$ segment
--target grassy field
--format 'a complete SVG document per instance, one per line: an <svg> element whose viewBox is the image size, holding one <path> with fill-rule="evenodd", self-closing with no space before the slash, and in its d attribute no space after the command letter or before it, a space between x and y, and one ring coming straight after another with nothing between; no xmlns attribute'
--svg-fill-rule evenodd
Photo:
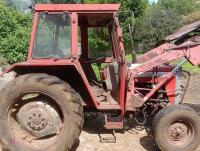
<svg viewBox="0 0 200 151"><path fill-rule="evenodd" d="M182 66L183 68L183 70L189 71L191 73L196 74L200 74L200 67L191 65L189 62L187 62Z"/></svg>
<svg viewBox="0 0 200 151"><path fill-rule="evenodd" d="M132 55L131 54L127 54L126 57L127 62L131 62L132 60Z"/></svg>

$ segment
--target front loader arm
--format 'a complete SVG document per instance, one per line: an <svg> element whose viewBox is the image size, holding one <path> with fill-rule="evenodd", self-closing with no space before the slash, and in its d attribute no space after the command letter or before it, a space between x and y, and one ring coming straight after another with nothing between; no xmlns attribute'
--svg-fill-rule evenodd
<svg viewBox="0 0 200 151"><path fill-rule="evenodd" d="M171 61L176 60L180 58L185 57L191 64L195 65L199 65L200 63L200 42L193 42L189 41L185 43L177 46L170 44L167 43L159 47L152 50L153 51L148 52L140 57L139 60L139 61L146 60L142 64L137 67L132 69L130 72L135 74L137 75L144 72L148 71L160 65L171 62ZM154 57L146 57L150 55L148 54L154 54ZM169 47L166 47L167 46Z"/></svg>
<svg viewBox="0 0 200 151"><path fill-rule="evenodd" d="M150 92L149 92L144 96L142 96L136 92L135 93L134 82L134 78L147 71L151 70L155 67L165 64L177 59L185 57L186 58L183 63L187 60L192 64L195 65L200 65L200 42L193 42L189 41L185 43L177 46L169 44L162 45L161 47L158 47L158 49L154 49L146 54L144 54L145 57L140 57L140 61L142 60L146 60L145 62L136 67L131 68L128 73L128 75L129 79L128 84L127 103L130 109L130 104L132 104L131 108L140 107L144 105L144 103L150 99L167 81L173 77L178 69L182 64L174 69L172 72L170 72L163 76L163 80L158 83L152 88ZM154 55L147 57L150 54L154 54ZM170 47L166 48L167 45Z"/></svg>
<svg viewBox="0 0 200 151"><path fill-rule="evenodd" d="M170 44L168 43L166 43L162 45L153 49L150 51L149 51L146 53L136 58L136 62L138 63L142 63L147 61L155 57L160 55L161 54L165 52L165 48L166 49L170 47Z"/></svg>

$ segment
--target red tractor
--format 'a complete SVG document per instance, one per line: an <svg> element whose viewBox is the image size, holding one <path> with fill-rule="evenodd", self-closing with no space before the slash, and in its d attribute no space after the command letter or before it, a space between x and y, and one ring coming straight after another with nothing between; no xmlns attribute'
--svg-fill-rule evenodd
<svg viewBox="0 0 200 151"><path fill-rule="evenodd" d="M105 123L104 128L112 130L119 129L123 130L124 120L129 115L137 117L139 115L145 118L149 115L155 115L152 125L154 135L157 144L162 151L193 151L198 147L200 138L200 119L197 113L193 109L188 106L181 104L181 93L180 80L181 66L187 59L194 65L200 65L200 42L191 40L177 45L166 44L154 49L139 57L130 64L126 62L121 28L119 23L118 16L120 4L37 4L34 9L34 18L27 62L18 63L13 65L4 72L2 77L8 74L12 75L10 79L1 90L0 101L1 101L0 110L0 138L2 144L12 151L63 151L70 150L77 141L81 132L84 121L84 117L83 113L88 111L101 112L105 115ZM107 32L110 45L110 50L99 50L99 56L94 56L89 45L89 31L93 28L100 28ZM177 66L168 64L171 61L180 58L186 58ZM99 65L99 78L94 71L94 64Z"/></svg>

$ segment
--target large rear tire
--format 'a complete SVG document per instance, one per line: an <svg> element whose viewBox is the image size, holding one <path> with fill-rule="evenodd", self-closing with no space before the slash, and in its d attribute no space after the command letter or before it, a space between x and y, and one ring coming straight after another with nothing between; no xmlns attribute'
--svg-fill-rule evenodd
<svg viewBox="0 0 200 151"><path fill-rule="evenodd" d="M175 105L164 108L159 112L158 112L154 118L152 127L155 139L157 144L162 151L195 151L195 149L199 146L200 142L200 118L196 112L191 108L189 106L183 105Z"/></svg>
<svg viewBox="0 0 200 151"><path fill-rule="evenodd" d="M7 148L11 151L66 151L70 150L78 139L83 125L83 109L80 101L77 96L75 91L70 87L70 85L56 77L45 74L27 74L18 77L12 81L1 91L0 100L0 138L3 143L7 145Z"/></svg>

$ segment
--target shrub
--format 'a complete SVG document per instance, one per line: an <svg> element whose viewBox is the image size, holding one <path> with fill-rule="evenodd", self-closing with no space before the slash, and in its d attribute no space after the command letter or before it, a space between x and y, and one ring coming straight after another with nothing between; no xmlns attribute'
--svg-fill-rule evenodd
<svg viewBox="0 0 200 151"><path fill-rule="evenodd" d="M151 7L150 7L143 16L137 19L136 18L136 23L135 27L134 36L135 41L139 41L141 48L139 48L144 50L142 51L147 51L154 47L163 43L163 39L168 35L174 32L177 28L181 26L181 24L182 24L180 15L177 13L172 9L162 9L164 8L158 5L156 5Z"/></svg>
<svg viewBox="0 0 200 151"><path fill-rule="evenodd" d="M31 18L32 18L30 14L22 14L19 12L15 10L9 8L3 7L5 6L0 6L0 55L7 59L8 63L14 63L22 61L24 61L27 55L28 44L29 42L31 22Z"/></svg>
<svg viewBox="0 0 200 151"><path fill-rule="evenodd" d="M182 17L183 23L184 25L192 23L196 21L200 20L200 11L195 11L197 12L194 12L186 16L184 16Z"/></svg>

